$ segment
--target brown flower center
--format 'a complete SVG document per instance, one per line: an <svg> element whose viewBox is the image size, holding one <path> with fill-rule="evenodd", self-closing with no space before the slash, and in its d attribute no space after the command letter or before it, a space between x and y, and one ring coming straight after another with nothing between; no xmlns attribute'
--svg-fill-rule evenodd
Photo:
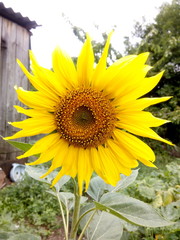
<svg viewBox="0 0 180 240"><path fill-rule="evenodd" d="M69 91L61 100L59 104L55 113L55 117L57 125L57 130L61 135L68 143L78 147L88 148L89 147L97 147L105 143L108 138L112 136L113 128L114 130L115 114L114 109L112 105L110 100L101 92L96 91L90 88L85 89L81 88L75 90Z"/></svg>

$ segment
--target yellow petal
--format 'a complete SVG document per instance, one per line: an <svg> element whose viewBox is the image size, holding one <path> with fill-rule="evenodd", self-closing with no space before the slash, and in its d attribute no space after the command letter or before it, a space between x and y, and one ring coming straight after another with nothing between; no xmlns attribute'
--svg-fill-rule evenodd
<svg viewBox="0 0 180 240"><path fill-rule="evenodd" d="M56 176L52 182L51 188L52 187L61 179L59 178L61 178L65 175L67 175L67 173L65 169L63 167ZM45 177L45 175L44 175L40 177Z"/></svg>
<svg viewBox="0 0 180 240"><path fill-rule="evenodd" d="M91 39L90 39L89 35L87 35L87 39L84 44L80 54L78 58L77 64L77 68L78 80L79 84L86 87L89 87L93 72L94 59L94 55L91 43Z"/></svg>
<svg viewBox="0 0 180 240"><path fill-rule="evenodd" d="M65 89L59 80L59 78L57 78L55 73L48 69L42 67L38 64L36 59L32 51L29 51L30 58L31 62L31 68L33 73L40 83L47 86L52 91L58 96L62 96L64 94L65 90Z"/></svg>
<svg viewBox="0 0 180 240"><path fill-rule="evenodd" d="M31 108L44 109L51 112L55 111L56 107L59 102L55 101L51 100L53 99L48 99L46 96L41 93L37 91L25 91L24 89L20 88L16 88L17 96L18 94L18 99L23 103Z"/></svg>
<svg viewBox="0 0 180 240"><path fill-rule="evenodd" d="M83 185L84 181L86 184L86 191L89 185L89 182L92 175L93 169L91 164L90 155L90 151L89 149L85 149L81 148L79 149L78 162L78 180L79 190L79 194L82 195Z"/></svg>
<svg viewBox="0 0 180 240"><path fill-rule="evenodd" d="M67 157L69 149L68 143L62 139L60 139L59 143L61 146L54 157L54 160L53 158L51 166L46 173L42 176L40 177L42 178L46 177L46 176L56 169L62 166L64 161L67 161Z"/></svg>
<svg viewBox="0 0 180 240"><path fill-rule="evenodd" d="M52 182L52 186L54 186L59 180L62 176L67 175L71 176L73 178L76 176L77 172L77 167L78 153L79 149L74 147L74 146L70 145L68 153L66 157L67 160L63 162L63 164L62 168L58 174L57 175Z"/></svg>
<svg viewBox="0 0 180 240"><path fill-rule="evenodd" d="M59 150L55 156L52 163L52 166L54 169L59 167L63 165L66 165L67 158L69 150L70 152L71 150L71 149L69 145L68 146L68 142L63 139L60 139L60 143L59 143L61 146Z"/></svg>
<svg viewBox="0 0 180 240"><path fill-rule="evenodd" d="M125 104L122 104L119 106L118 107L119 110L127 111L131 111L133 110L137 111L142 110L152 105L157 104L168 100L173 97L171 96L167 97L151 98L143 98L135 100L132 101Z"/></svg>
<svg viewBox="0 0 180 240"><path fill-rule="evenodd" d="M107 75L110 81L108 83L106 87L108 91L109 92L113 92L114 97L116 98L120 98L120 104L124 104L123 103L122 99L131 92L135 89L144 81L144 77L145 77L147 73L152 67L148 66L149 65L144 65L147 59L149 54L147 53L142 53L144 54L140 54L135 58L127 64L124 64L124 66L120 68L118 72L113 78L109 75Z"/></svg>
<svg viewBox="0 0 180 240"><path fill-rule="evenodd" d="M31 127L22 130L16 133L12 136L11 136L4 138L4 140L8 140L13 139L25 137L32 136L40 134L48 134L55 130L55 127L53 125L49 126L47 125L41 125L43 126L38 126L35 128L36 127L32 128L29 128Z"/></svg>
<svg viewBox="0 0 180 240"><path fill-rule="evenodd" d="M149 167L152 167L157 168L153 163L149 161L142 158L138 159L145 165Z"/></svg>
<svg viewBox="0 0 180 240"><path fill-rule="evenodd" d="M113 30L108 36L108 38L101 57L94 71L92 82L92 86L95 86L96 83L96 86L99 82L99 81L104 73L106 69L106 64L108 52L110 44L111 36L112 38Z"/></svg>
<svg viewBox="0 0 180 240"><path fill-rule="evenodd" d="M105 182L107 182L107 180L102 171L101 165L100 162L99 154L97 149L95 148L90 148L91 161L92 165L93 168L96 173L103 179L104 179Z"/></svg>
<svg viewBox="0 0 180 240"><path fill-rule="evenodd" d="M52 55L53 67L53 69L59 82L63 87L67 89L71 89L72 87L77 86L77 73L74 64L72 60L68 55L68 54L63 51L58 47L57 46Z"/></svg>
<svg viewBox="0 0 180 240"><path fill-rule="evenodd" d="M119 95L121 104L124 104L136 99L144 95L149 92L157 85L161 78L164 72L165 71L163 71L152 77L142 79L141 83L135 85L134 89L130 89L132 90L122 96Z"/></svg>
<svg viewBox="0 0 180 240"><path fill-rule="evenodd" d="M42 77L42 69L39 69L38 73L41 72L41 75L38 74L38 78L36 75L36 77L29 73L28 71L22 63L18 60L17 61L17 62L21 68L24 73L27 77L31 83L36 89L37 90L41 91L44 94L48 96L48 98L59 100L59 97L57 97L61 94L54 88L56 87L52 84L53 80L52 82L53 77L51 76L55 73L49 72L46 71L46 75L45 73ZM50 79L48 78L51 78L51 82L47 81ZM44 68L43 70L45 71ZM58 92L58 96L57 94Z"/></svg>
<svg viewBox="0 0 180 240"><path fill-rule="evenodd" d="M130 55L121 58L115 62L109 67L106 70L100 77L98 83L97 81L93 82L93 86L100 90L106 90L107 87L110 93L111 90L109 85L111 85L115 83L116 81L114 80L115 78L121 70L124 67L132 61L138 56L136 55Z"/></svg>
<svg viewBox="0 0 180 240"><path fill-rule="evenodd" d="M102 147L104 146L99 146L98 149L98 153L100 160L101 170L102 168L103 174L104 176L101 176L106 182L114 186L116 185L120 178L120 175L114 162L111 155L110 154L110 150L107 148ZM105 176L105 178L103 177Z"/></svg>
<svg viewBox="0 0 180 240"><path fill-rule="evenodd" d="M135 126L135 125L139 126L152 127L156 127L171 121L161 119L161 118L154 117L150 112L140 111L121 111L117 114L117 118L119 118L119 122L118 120L117 125L119 127L121 127L122 122L124 124L132 125L131 124Z"/></svg>
<svg viewBox="0 0 180 240"><path fill-rule="evenodd" d="M114 139L109 139L107 142L108 147L109 147L115 156L117 156L117 161L118 161L125 167L134 168L138 166L138 163L136 159L125 149L123 145L122 146L118 145L118 141L117 143Z"/></svg>
<svg viewBox="0 0 180 240"><path fill-rule="evenodd" d="M14 104L14 108L18 111L16 112L24 114L30 117L36 117L34 118L39 117L39 118L43 117L51 115L50 114L50 113L44 110L39 111L39 108L38 110L34 109L25 109L19 106L15 105Z"/></svg>
<svg viewBox="0 0 180 240"><path fill-rule="evenodd" d="M107 148L106 151L106 155L108 155L111 160L112 161L114 165L117 170L118 181L120 180L119 177L120 177L120 173L122 173L127 176L129 176L132 172L131 167L130 169L130 165L126 165L118 159L118 156L114 153L115 152L111 150L113 149ZM116 183L117 185L117 182Z"/></svg>
<svg viewBox="0 0 180 240"><path fill-rule="evenodd" d="M52 133L54 134L50 134L44 137L39 140L26 152L24 154L17 157L19 159L24 158L37 154L41 153L47 150L52 145L60 139L60 134L58 133Z"/></svg>
<svg viewBox="0 0 180 240"><path fill-rule="evenodd" d="M169 141L162 138L155 132L151 129L150 128L145 126L141 126L136 124L130 123L132 124L126 123L122 123L120 124L121 128L122 128L132 133L140 136L145 137L151 138L156 140L161 141L173 146L175 144L173 144Z"/></svg>
<svg viewBox="0 0 180 240"><path fill-rule="evenodd" d="M124 131L118 130L118 129L114 131L115 136L117 140L118 143L119 141L119 147L124 146L124 147L127 151L128 152L137 159L139 160L144 159L148 161L155 161L155 155L151 148L146 144L136 137Z"/></svg>
<svg viewBox="0 0 180 240"><path fill-rule="evenodd" d="M53 115L51 114L48 115L50 116L41 116L39 113L39 118L29 118L19 122L14 122L10 123L12 126L23 129L36 128L40 127L45 126L53 130L51 131L54 131L57 127L55 123L55 120Z"/></svg>
<svg viewBox="0 0 180 240"><path fill-rule="evenodd" d="M27 164L28 165L36 165L44 163L49 161L52 160L57 153L61 147L61 141L60 139L53 144L51 144L51 145L48 149L41 153L40 157L35 161Z"/></svg>
<svg viewBox="0 0 180 240"><path fill-rule="evenodd" d="M63 167L65 167L67 169L71 169L74 162L77 164L78 158L78 154L79 148L76 147L72 145L70 145L68 149L68 152L66 156L66 160L67 159L69 160L63 161Z"/></svg>

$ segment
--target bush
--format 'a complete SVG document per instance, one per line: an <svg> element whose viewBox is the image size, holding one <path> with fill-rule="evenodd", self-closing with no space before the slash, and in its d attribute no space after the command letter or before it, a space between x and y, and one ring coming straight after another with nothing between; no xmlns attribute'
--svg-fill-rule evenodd
<svg viewBox="0 0 180 240"><path fill-rule="evenodd" d="M0 228L6 231L21 232L34 232L33 229L36 225L36 232L43 235L47 234L52 230L61 226L57 222L57 218L59 214L59 206L56 199L50 194L46 192L49 188L49 185L44 184L29 177L25 176L24 180L19 183L14 183L8 186L0 191Z"/></svg>

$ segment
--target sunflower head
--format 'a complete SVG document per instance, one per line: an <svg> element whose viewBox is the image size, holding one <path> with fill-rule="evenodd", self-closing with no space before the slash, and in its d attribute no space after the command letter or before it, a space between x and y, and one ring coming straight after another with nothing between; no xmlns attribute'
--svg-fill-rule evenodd
<svg viewBox="0 0 180 240"><path fill-rule="evenodd" d="M131 169L137 167L139 161L150 167L156 167L152 162L155 160L154 152L143 142L134 135L150 138L164 142L172 145L173 144L157 135L151 128L161 125L169 121L155 117L144 109L151 105L159 103L167 100L171 97L151 98L143 98L142 96L152 90L158 83L162 76L163 72L151 77L145 76L151 67L146 64L148 53L127 56L118 60L109 67L105 66L110 43L111 33L107 40L104 50L100 59L96 66L94 64L94 55L90 38L88 35L78 58L76 67L71 58L63 51L59 48L55 49L52 56L53 67L53 71L41 67L37 62L32 52L30 52L31 67L32 73L31 75L19 60L18 62L22 70L37 91L26 91L19 87L16 90L19 100L28 107L26 108L15 106L17 111L28 116L26 120L19 122L14 122L10 125L22 129L15 134L4 139L12 139L42 134L46 135L35 143L32 148L17 158L22 158L37 154L41 154L39 158L30 165L40 164L51 160L51 166L43 177L47 175L56 169L60 169L57 175L53 180L52 185L56 184L59 179L64 175L69 175L72 177L78 177L79 191L81 195L84 182L87 190L91 176L94 170L107 184L116 185L120 178L120 173L127 175L131 175Z"/></svg>
<svg viewBox="0 0 180 240"><path fill-rule="evenodd" d="M81 148L89 148L93 147L96 148L100 145L105 144L107 139L112 136L114 127L115 119L115 110L111 104L110 100L101 92L95 90L91 88L83 88L83 87L68 92L61 100L55 112L55 118L57 126L57 130L60 134L68 143Z"/></svg>

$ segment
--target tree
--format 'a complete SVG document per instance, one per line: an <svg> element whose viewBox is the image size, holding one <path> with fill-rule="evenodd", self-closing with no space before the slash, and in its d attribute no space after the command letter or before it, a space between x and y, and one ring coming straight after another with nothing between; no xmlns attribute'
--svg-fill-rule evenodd
<svg viewBox="0 0 180 240"><path fill-rule="evenodd" d="M179 49L180 41L180 0L173 0L171 4L166 3L161 6L159 14L155 17L155 23L147 25L136 23L135 28L133 35L142 39L139 44L137 44L134 46L131 45L129 49L126 49L128 53L134 51L138 53L148 51L152 53L150 61L155 67L154 71L157 72L163 69L162 68L166 70L165 77L167 78L171 78L175 76L180 73L180 47Z"/></svg>
<svg viewBox="0 0 180 240"><path fill-rule="evenodd" d="M151 96L166 96L168 95L173 97L168 103L162 104L163 110L159 111L159 107L154 108L154 110L158 116L163 117L168 117L174 124L168 124L166 130L164 134L176 143L180 142L180 126L180 93L179 89L180 83L180 20L180 0L173 0L171 4L166 3L161 6L159 14L155 17L155 23L147 25L138 23L136 23L135 28L133 35L141 39L140 42L133 45L130 43L129 38L125 38L126 51L128 54L146 52L146 51L151 53L149 61L150 65L154 66L150 74L154 75L160 71L165 70L164 76L157 87L151 92Z"/></svg>
<svg viewBox="0 0 180 240"><path fill-rule="evenodd" d="M102 42L98 42L93 40L92 43L93 48L94 52L95 60L96 64L98 62L101 56L108 36L107 33L102 33L102 37L103 41ZM108 58L107 61L107 65L109 65L117 59L118 59L123 56L111 46L113 45L110 45ZM86 34L84 30L83 29L76 26L71 25L73 30L73 32L78 39L82 42L84 43L84 42L86 38Z"/></svg>

